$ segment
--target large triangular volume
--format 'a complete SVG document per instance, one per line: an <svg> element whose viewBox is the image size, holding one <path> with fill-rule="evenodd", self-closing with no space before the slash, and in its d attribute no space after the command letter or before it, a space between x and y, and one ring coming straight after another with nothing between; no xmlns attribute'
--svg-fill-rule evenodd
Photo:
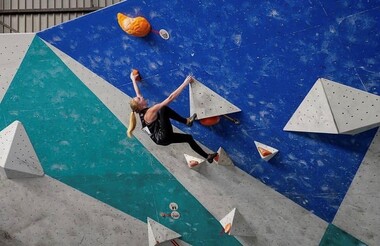
<svg viewBox="0 0 380 246"><path fill-rule="evenodd" d="M32 41L36 34L22 34L16 33L18 34L0 34L0 51L1 61L3 58L6 63L6 66L4 66L3 61L0 67L0 78L1 82L0 91L0 102L1 102L6 92L18 69Z"/></svg>
<svg viewBox="0 0 380 246"><path fill-rule="evenodd" d="M229 166L234 166L234 164L233 162L225 151L221 146L217 151L218 155L215 159L218 165Z"/></svg>
<svg viewBox="0 0 380 246"><path fill-rule="evenodd" d="M375 95L355 88L340 84L330 80L319 78L284 128L287 131L312 132L339 134L350 134L352 135L380 126L380 96Z"/></svg>
<svg viewBox="0 0 380 246"><path fill-rule="evenodd" d="M170 229L162 225L148 217L147 219L148 229L149 246L152 246L157 245L164 242L181 237L181 235Z"/></svg>
<svg viewBox="0 0 380 246"><path fill-rule="evenodd" d="M253 230L244 218L235 207L231 212L227 214L224 218L219 221L222 226L223 226L224 230L224 232L230 235L239 236L254 236Z"/></svg>
<svg viewBox="0 0 380 246"><path fill-rule="evenodd" d="M204 85L200 82L195 79L190 85L189 95L190 103L190 115L197 114L197 119L201 119L233 113L242 111L240 109L216 93Z"/></svg>
<svg viewBox="0 0 380 246"><path fill-rule="evenodd" d="M332 114L330 108L327 98L320 79L318 79L290 119L284 128L285 131L308 132L329 133L333 134L337 134L338 130L336 125Z"/></svg>
<svg viewBox="0 0 380 246"><path fill-rule="evenodd" d="M278 150L272 147L256 141L254 141L254 142L259 153L261 158L266 161L268 161L273 157L279 152Z"/></svg>
<svg viewBox="0 0 380 246"><path fill-rule="evenodd" d="M200 166L205 160L185 154L184 154L188 167L195 170L198 170Z"/></svg>
<svg viewBox="0 0 380 246"><path fill-rule="evenodd" d="M380 96L376 95L351 87L326 79L320 79L327 97L328 102L335 120L339 133L344 134L349 134L353 135L370 129L376 127L380 126Z"/></svg>
<svg viewBox="0 0 380 246"><path fill-rule="evenodd" d="M0 166L4 169L6 176L10 179L18 178L39 177L44 175L44 173L38 158L22 123L18 121L15 121L0 132Z"/></svg>

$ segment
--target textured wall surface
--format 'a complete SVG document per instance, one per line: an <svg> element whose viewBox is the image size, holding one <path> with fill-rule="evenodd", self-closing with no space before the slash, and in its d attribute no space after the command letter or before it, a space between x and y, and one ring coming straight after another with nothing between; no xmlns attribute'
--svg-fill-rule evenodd
<svg viewBox="0 0 380 246"><path fill-rule="evenodd" d="M378 74L379 64L375 50L379 49L378 37L379 5L375 2L347 5L342 3L318 2L293 3L280 1L259 3L245 1L225 2L184 2L164 3L157 1L142 3L129 1L40 33L39 36L56 46L129 95L133 95L133 89L127 80L131 67L139 68L145 79L143 93L152 103L160 101L181 83L187 74L192 73L196 78L239 107L244 112L234 115L242 122L238 127L225 120L211 129L198 125L191 130L199 141L214 150L222 146L231 156L237 166L327 221L332 221L374 135L374 130L355 136L338 136L334 135L289 133L282 130L289 118L317 79L323 77L373 93L378 93ZM119 27L115 17L119 11L133 16L140 15L147 17L155 29L166 28L172 37L166 42L154 33L143 39L127 36ZM269 164L261 160L255 150L254 139L279 149L280 153ZM184 95L172 106L184 115L189 113L188 95Z"/></svg>
<svg viewBox="0 0 380 246"><path fill-rule="evenodd" d="M183 235L184 241L197 245L280 245L284 244L307 245L328 245L334 241L358 246L363 242L371 245L379 240L379 208L373 205L379 203L377 167L379 160L378 135L375 129L353 136L287 132L282 129L317 79L323 77L379 96L379 31L380 5L379 1L362 1L352 4L346 2L312 1L300 3L277 1L254 3L250 1L195 2L127 1L30 36L1 39L1 83L0 129L17 120L23 123L45 171L50 176L137 219L128 218L129 223L140 228L149 216ZM238 126L224 118L216 126L206 127L197 123L191 128L175 124L182 131L193 134L200 143L214 151L222 146L236 165L236 169L210 165L196 172L187 169L182 155L190 150L181 146L157 147L137 129L136 139L128 140L125 136L129 98L135 96L129 77L130 68L138 68L143 76L142 93L152 103L161 101L191 73L200 81L243 110L230 116L241 120ZM46 226L43 213L27 222L7 211L27 208L22 194L36 195L31 209L46 201L40 194L41 185L30 191L24 184L18 191L20 196L0 196L0 204L6 208L1 214L0 231L8 231L16 240L28 241L27 228L36 223L42 228ZM216 222L237 206L253 228L254 238L220 236L220 225ZM118 11L132 16L143 15L150 21L154 30L145 38L130 37L119 28L116 18ZM96 226L85 243L96 242L98 233L107 233L116 243L123 239L125 231L103 232L98 230L100 221L93 219L98 209L93 209L84 214L78 213L77 205L71 201L61 207L72 206L72 212L89 218ZM268 162L263 161L256 150L254 140L277 148L280 152ZM164 219L158 214L166 211L171 200L180 203L181 220ZM189 98L187 89L171 106L182 114L189 115ZM81 76L76 69L86 69L52 52L51 47L75 60L105 80L99 83L95 75ZM73 226L79 231L84 225L71 220L62 227L72 243L79 243L81 236L70 234ZM0 194L8 194L19 182L0 179L3 184ZM43 236L53 243L62 239L62 235L50 236L50 227ZM170 34L169 40L163 40L155 32L164 27ZM125 238L142 238L146 236L133 230ZM48 221L59 221L56 216L46 216ZM9 226L23 222L29 226ZM58 183L52 181L58 190L63 190ZM60 203L53 202L54 211Z"/></svg>

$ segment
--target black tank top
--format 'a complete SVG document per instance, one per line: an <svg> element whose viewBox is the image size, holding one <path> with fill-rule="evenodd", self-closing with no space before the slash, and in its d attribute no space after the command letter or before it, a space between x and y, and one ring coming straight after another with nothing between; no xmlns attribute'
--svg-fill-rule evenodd
<svg viewBox="0 0 380 246"><path fill-rule="evenodd" d="M161 138L160 129L159 125L158 118L154 121L148 125L144 119L144 117L146 113L149 108L146 108L142 110L139 112L140 121L141 119L142 128L146 127L148 128L150 133L150 137L154 142L158 143Z"/></svg>

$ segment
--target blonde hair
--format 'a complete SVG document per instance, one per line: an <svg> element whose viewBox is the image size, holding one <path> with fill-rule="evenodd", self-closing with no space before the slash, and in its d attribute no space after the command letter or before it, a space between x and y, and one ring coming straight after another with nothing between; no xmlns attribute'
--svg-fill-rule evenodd
<svg viewBox="0 0 380 246"><path fill-rule="evenodd" d="M129 138L132 138L134 129L135 129L136 125L136 120L135 113L132 111L130 115L130 117L128 129L127 134Z"/></svg>
<svg viewBox="0 0 380 246"><path fill-rule="evenodd" d="M132 99L130 102L130 106L132 110L132 112L130 114L129 124L128 127L127 134L129 138L132 138L133 134L134 129L135 131L136 125L136 119L135 112L138 112L138 105L136 101Z"/></svg>

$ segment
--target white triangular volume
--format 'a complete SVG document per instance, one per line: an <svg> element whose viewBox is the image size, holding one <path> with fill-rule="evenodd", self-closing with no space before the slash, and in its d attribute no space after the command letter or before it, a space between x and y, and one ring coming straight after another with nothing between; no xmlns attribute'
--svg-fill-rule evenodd
<svg viewBox="0 0 380 246"><path fill-rule="evenodd" d="M308 132L328 133L337 134L338 132L333 116L320 79L319 78L290 119L284 128L285 131Z"/></svg>
<svg viewBox="0 0 380 246"><path fill-rule="evenodd" d="M376 95L326 79L319 78L284 128L285 131L314 132L340 134L350 134L352 135L380 126L380 96Z"/></svg>
<svg viewBox="0 0 380 246"><path fill-rule="evenodd" d="M5 173L9 179L16 178L39 177L45 175L33 147L22 123L18 121L15 121L0 132L0 166L4 169Z"/></svg>
<svg viewBox="0 0 380 246"><path fill-rule="evenodd" d="M170 229L162 225L148 217L147 219L148 229L149 246L157 245L164 242L181 237L181 235Z"/></svg>
<svg viewBox="0 0 380 246"><path fill-rule="evenodd" d="M272 147L256 141L254 141L254 142L259 153L261 158L266 161L268 161L273 157L279 152L278 150Z"/></svg>
<svg viewBox="0 0 380 246"><path fill-rule="evenodd" d="M197 112L197 119L199 120L205 118L233 113L242 111L240 109L204 85L200 82L195 79L190 85L189 95L190 103L190 116Z"/></svg>
<svg viewBox="0 0 380 246"><path fill-rule="evenodd" d="M225 234L226 233L230 235L241 236L254 236L253 230L252 229L245 219L239 212L235 207L231 212L227 214L224 218L219 221L225 230Z"/></svg>
<svg viewBox="0 0 380 246"><path fill-rule="evenodd" d="M217 161L216 161L218 165L229 166L234 166L234 164L233 162L222 147L220 147L217 152L218 154Z"/></svg>
<svg viewBox="0 0 380 246"><path fill-rule="evenodd" d="M16 33L18 34L0 34L0 79L1 83L0 90L0 102L1 102L8 88L16 73L19 68L22 61L32 41L36 34L22 34Z"/></svg>
<svg viewBox="0 0 380 246"><path fill-rule="evenodd" d="M172 240L157 244L160 246L178 246L176 245L181 246L191 246L191 244L189 244L179 239L172 239Z"/></svg>
<svg viewBox="0 0 380 246"><path fill-rule="evenodd" d="M236 210L236 208L235 208L230 212L223 218L219 221L222 226L222 227L226 229L228 225L229 227L232 226L233 222L234 215ZM230 229L228 232L225 232L229 234L230 233Z"/></svg>
<svg viewBox="0 0 380 246"><path fill-rule="evenodd" d="M198 169L200 166L205 160L185 154L184 154L188 167L192 169ZM199 164L196 164L197 163Z"/></svg>
<svg viewBox="0 0 380 246"><path fill-rule="evenodd" d="M326 79L320 79L322 84L339 132L343 134L355 134L380 126L380 96L376 95L351 87Z"/></svg>

